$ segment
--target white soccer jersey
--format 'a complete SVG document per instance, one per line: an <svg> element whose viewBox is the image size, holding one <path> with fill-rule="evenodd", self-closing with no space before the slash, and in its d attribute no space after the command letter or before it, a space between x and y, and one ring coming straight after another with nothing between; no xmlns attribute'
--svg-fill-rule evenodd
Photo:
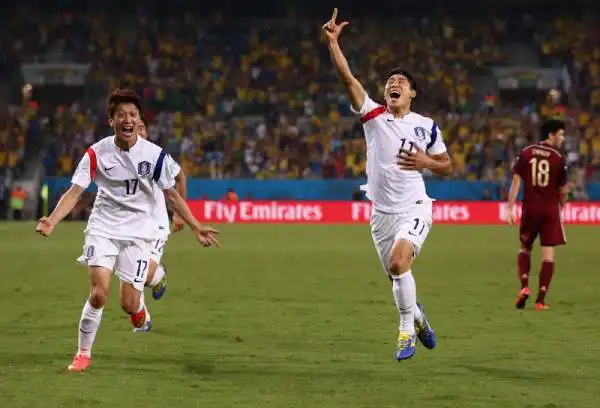
<svg viewBox="0 0 600 408"><path fill-rule="evenodd" d="M170 226L167 209L165 197L162 189L155 186L154 191L155 201L156 205L154 206L153 213L153 217L158 226L159 230L159 235L170 235ZM177 176L181 170L179 165L173 160L171 172L173 177Z"/></svg>
<svg viewBox="0 0 600 408"><path fill-rule="evenodd" d="M386 213L400 213L420 200L431 200L427 195L423 178L420 172L401 169L397 163L397 156L401 149L414 150L416 145L426 152L435 155L445 153L446 149L440 129L432 119L415 113L410 112L402 118L396 118L388 111L386 107L378 104L365 95L365 101L359 112L364 129L367 146L367 162L366 166L367 180L366 193L375 210Z"/></svg>
<svg viewBox="0 0 600 408"><path fill-rule="evenodd" d="M171 188L175 185L174 172L179 167L166 152L156 145L139 137L134 145L127 151L121 150L115 143L115 136L110 136L101 140L89 148L78 165L72 178L72 183L87 189L92 180L98 185L98 192L85 232L89 234L114 239L138 239L153 240L158 234L158 225L153 216L154 208L157 204L154 193L155 187L164 190Z"/></svg>

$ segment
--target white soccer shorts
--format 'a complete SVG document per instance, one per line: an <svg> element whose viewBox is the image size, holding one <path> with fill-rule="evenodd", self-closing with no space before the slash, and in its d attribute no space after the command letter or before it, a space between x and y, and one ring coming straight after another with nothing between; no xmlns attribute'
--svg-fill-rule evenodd
<svg viewBox="0 0 600 408"><path fill-rule="evenodd" d="M133 240L125 240L111 239L94 235L86 235L83 250L83 255L78 258L78 262L91 266L98 266L103 267L115 272L121 281L131 284L137 290L142 291L146 280L153 241L149 241L139 239Z"/></svg>
<svg viewBox="0 0 600 408"><path fill-rule="evenodd" d="M160 264L169 235L167 234L161 233L159 237L152 242L151 254L150 259L156 263L157 265Z"/></svg>
<svg viewBox="0 0 600 408"><path fill-rule="evenodd" d="M404 239L412 243L415 257L419 254L431 228L432 224L431 204L423 204L423 208L412 209L404 213L400 213L390 214L373 211L370 222L373 241L385 273L389 275L389 264L392 249L397 241Z"/></svg>

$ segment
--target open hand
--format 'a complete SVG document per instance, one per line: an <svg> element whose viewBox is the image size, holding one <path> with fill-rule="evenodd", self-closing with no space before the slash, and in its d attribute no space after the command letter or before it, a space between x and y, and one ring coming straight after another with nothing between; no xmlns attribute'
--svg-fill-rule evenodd
<svg viewBox="0 0 600 408"><path fill-rule="evenodd" d="M513 208L511 207L507 207L507 208L506 222L511 226L516 224L516 215Z"/></svg>
<svg viewBox="0 0 600 408"><path fill-rule="evenodd" d="M38 223L36 227L36 232L46 237L48 237L53 231L54 226L50 221L48 217L41 217L38 221Z"/></svg>
<svg viewBox="0 0 600 408"><path fill-rule="evenodd" d="M338 24L336 22L338 12L338 8L334 8L332 16L330 20L322 26L322 29L325 34L326 38L330 41L336 41L344 28L350 23L346 21L344 21Z"/></svg>
<svg viewBox="0 0 600 408"><path fill-rule="evenodd" d="M420 171L424 169L429 167L430 160L432 160L416 143L414 146L415 150L400 150L399 154L396 157L396 163L404 170L415 170Z"/></svg>
<svg viewBox="0 0 600 408"><path fill-rule="evenodd" d="M201 245L205 247L215 246L218 248L220 247L220 243L216 238L216 236L219 232L215 229L211 227L202 227L199 229L194 231L197 238Z"/></svg>

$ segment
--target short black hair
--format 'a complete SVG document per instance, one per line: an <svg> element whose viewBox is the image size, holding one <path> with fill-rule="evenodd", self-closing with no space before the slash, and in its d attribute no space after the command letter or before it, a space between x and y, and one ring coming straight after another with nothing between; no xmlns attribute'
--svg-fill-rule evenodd
<svg viewBox="0 0 600 408"><path fill-rule="evenodd" d="M388 73L386 77L386 82L390 77L394 75L401 75L407 78L411 86L412 90L417 91L417 87L416 82L410 72L405 69L400 67L397 67L388 72Z"/></svg>
<svg viewBox="0 0 600 408"><path fill-rule="evenodd" d="M550 134L554 134L560 130L565 130L566 126L564 121L556 119L551 119L546 121L542 124L541 133L541 140L546 140L549 138Z"/></svg>
<svg viewBox="0 0 600 408"><path fill-rule="evenodd" d="M135 105L138 110L141 117L143 117L143 110L141 104L140 99L136 92L130 89L116 89L111 93L107 99L107 113L109 118L113 118L118 105L129 103Z"/></svg>

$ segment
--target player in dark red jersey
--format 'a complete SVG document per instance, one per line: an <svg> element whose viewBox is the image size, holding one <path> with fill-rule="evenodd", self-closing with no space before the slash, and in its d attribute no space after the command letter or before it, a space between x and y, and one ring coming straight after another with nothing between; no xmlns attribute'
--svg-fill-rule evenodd
<svg viewBox="0 0 600 408"><path fill-rule="evenodd" d="M518 257L518 269L521 288L515 304L518 309L523 309L530 294L529 281L532 245L539 234L542 257L542 263L539 279L539 290L535 306L537 310L548 310L545 299L554 271L554 247L566 244L566 240L561 217L561 210L567 198L567 167L565 159L559 150L564 140L565 124L559 120L548 120L542 124L541 142L525 147L521 152L513 167L513 177L508 200L508 221L511 225L515 223L514 208L522 181L524 185L522 213L519 233L521 245Z"/></svg>

